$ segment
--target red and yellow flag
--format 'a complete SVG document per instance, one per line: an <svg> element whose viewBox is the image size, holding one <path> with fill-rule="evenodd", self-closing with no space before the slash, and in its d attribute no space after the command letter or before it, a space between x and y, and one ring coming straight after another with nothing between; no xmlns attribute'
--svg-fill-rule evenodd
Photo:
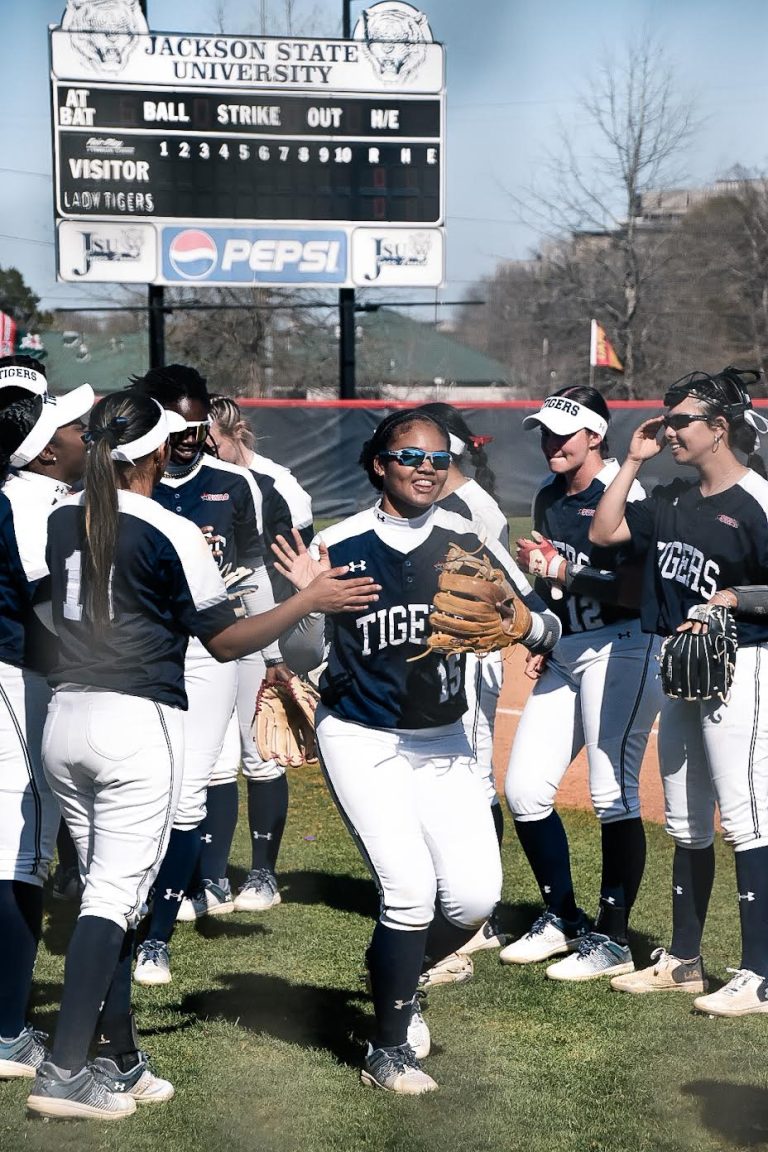
<svg viewBox="0 0 768 1152"><path fill-rule="evenodd" d="M623 373L623 366L601 325L600 326L594 318L591 322L590 365L594 367L607 367Z"/></svg>

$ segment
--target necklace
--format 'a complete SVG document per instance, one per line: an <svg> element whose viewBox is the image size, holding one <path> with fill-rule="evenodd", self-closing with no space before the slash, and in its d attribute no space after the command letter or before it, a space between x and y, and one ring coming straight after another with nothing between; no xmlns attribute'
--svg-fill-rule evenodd
<svg viewBox="0 0 768 1152"><path fill-rule="evenodd" d="M196 468L199 461L195 461L190 465L172 472L164 471L163 477L172 480L182 479L190 475Z"/></svg>

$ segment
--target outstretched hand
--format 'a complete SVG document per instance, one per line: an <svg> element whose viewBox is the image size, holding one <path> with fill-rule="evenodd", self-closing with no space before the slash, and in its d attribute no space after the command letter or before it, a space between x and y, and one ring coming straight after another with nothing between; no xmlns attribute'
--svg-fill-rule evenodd
<svg viewBox="0 0 768 1152"><path fill-rule="evenodd" d="M320 541L318 560L311 556L304 543L298 530L292 528L293 542L289 542L284 536L278 535L271 547L276 558L274 567L299 590L307 587L316 577L330 569L330 562L326 545Z"/></svg>
<svg viewBox="0 0 768 1152"><path fill-rule="evenodd" d="M381 586L377 584L369 577L362 577L350 579L345 578L349 570L346 565L321 572L305 589L311 600L309 611L329 614L339 612L352 612L364 609L377 600Z"/></svg>

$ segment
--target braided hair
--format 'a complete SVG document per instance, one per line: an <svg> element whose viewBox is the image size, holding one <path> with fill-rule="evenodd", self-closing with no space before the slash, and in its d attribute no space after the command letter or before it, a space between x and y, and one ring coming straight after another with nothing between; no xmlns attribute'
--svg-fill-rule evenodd
<svg viewBox="0 0 768 1152"><path fill-rule="evenodd" d="M495 488L496 479L488 461L484 446L491 438L476 435L472 432L461 414L455 407L443 402L433 402L419 406L418 411L427 413L439 421L451 435L464 443L475 471L474 480L491 496L497 500ZM456 464L463 455L463 451L457 453L452 451L452 456Z"/></svg>
<svg viewBox="0 0 768 1152"><path fill-rule="evenodd" d="M394 438L395 433L421 422L436 427L445 437L446 447L449 447L449 434L444 425L437 419L420 409L405 409L390 414L381 421L375 430L372 437L364 442L358 462L365 471L373 487L379 491L383 491L383 481L374 468L374 462L380 454L388 449Z"/></svg>
<svg viewBox="0 0 768 1152"><path fill-rule="evenodd" d="M200 401L208 414L211 409L211 397L208 391L206 380L195 367L178 364L172 364L166 366L149 370L145 375L131 377L132 390L155 399L163 406L172 406L185 399Z"/></svg>
<svg viewBox="0 0 768 1152"><path fill-rule="evenodd" d="M10 458L30 433L39 419L44 405L42 396L31 394L28 390L12 388L6 391L20 394L17 399L0 409L0 484L5 482L11 469Z"/></svg>

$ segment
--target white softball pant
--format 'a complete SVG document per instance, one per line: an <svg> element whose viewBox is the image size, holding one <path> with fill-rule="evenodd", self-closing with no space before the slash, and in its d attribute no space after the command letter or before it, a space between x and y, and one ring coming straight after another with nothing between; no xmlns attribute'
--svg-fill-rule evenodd
<svg viewBox="0 0 768 1152"><path fill-rule="evenodd" d="M42 767L41 750L44 724L51 693L45 679L31 671L0 662L0 879L23 881L40 887L46 879L53 854L60 816L58 804L50 789Z"/></svg>
<svg viewBox="0 0 768 1152"><path fill-rule="evenodd" d="M148 893L165 855L181 786L184 743L182 711L141 697L69 686L56 689L50 704L43 739L43 765L75 845L84 887L79 916L99 916L126 928L135 927L145 910Z"/></svg>
<svg viewBox="0 0 768 1152"><path fill-rule="evenodd" d="M664 697L659 730L659 755L664 792L667 830L679 846L703 849L713 843L715 804L719 807L724 839L738 851L768 846L768 644L739 648L730 698L726 705L717 700L704 702L676 700Z"/></svg>
<svg viewBox="0 0 768 1152"><path fill-rule="evenodd" d="M562 638L548 660L542 677L536 682L523 711L511 751L505 786L507 802L515 820L532 821L544 819L552 812L558 788L571 761L585 746L588 760L590 796L598 820L607 823L640 816L639 775L648 736L663 699L658 678L659 638L642 633L636 620Z"/></svg>
<svg viewBox="0 0 768 1152"><path fill-rule="evenodd" d="M188 709L184 716L184 738L185 746L183 780L174 827L180 830L192 830L200 824L206 815L206 796L223 747L228 724L233 711L237 689L237 662L219 663L209 654L200 641L193 637L189 641L185 662L185 686L188 698Z"/></svg>
<svg viewBox="0 0 768 1152"><path fill-rule="evenodd" d="M213 771L210 787L235 781L241 764L244 777L263 781L274 780L285 773L285 768L277 764L275 760L262 761L251 734L251 729L257 696L266 672L265 662L259 652L237 661L237 689L235 707L229 720L222 749Z"/></svg>
<svg viewBox="0 0 768 1152"><path fill-rule="evenodd" d="M500 651L480 657L470 653L466 656L465 675L465 690L467 701L467 711L462 718L464 729L475 759L475 768L483 783L489 803L499 803L495 785L493 765L493 748L495 716L502 685L503 671L503 659Z"/></svg>
<svg viewBox="0 0 768 1152"><path fill-rule="evenodd" d="M433 918L436 896L447 919L460 927L474 929L488 918L500 897L502 880L501 864L491 811L481 782L473 767L471 752L461 723L424 730L387 730L368 728L338 718L321 705L317 713L317 735L323 769L336 803L380 889L382 923L397 930L418 930L427 927Z"/></svg>

